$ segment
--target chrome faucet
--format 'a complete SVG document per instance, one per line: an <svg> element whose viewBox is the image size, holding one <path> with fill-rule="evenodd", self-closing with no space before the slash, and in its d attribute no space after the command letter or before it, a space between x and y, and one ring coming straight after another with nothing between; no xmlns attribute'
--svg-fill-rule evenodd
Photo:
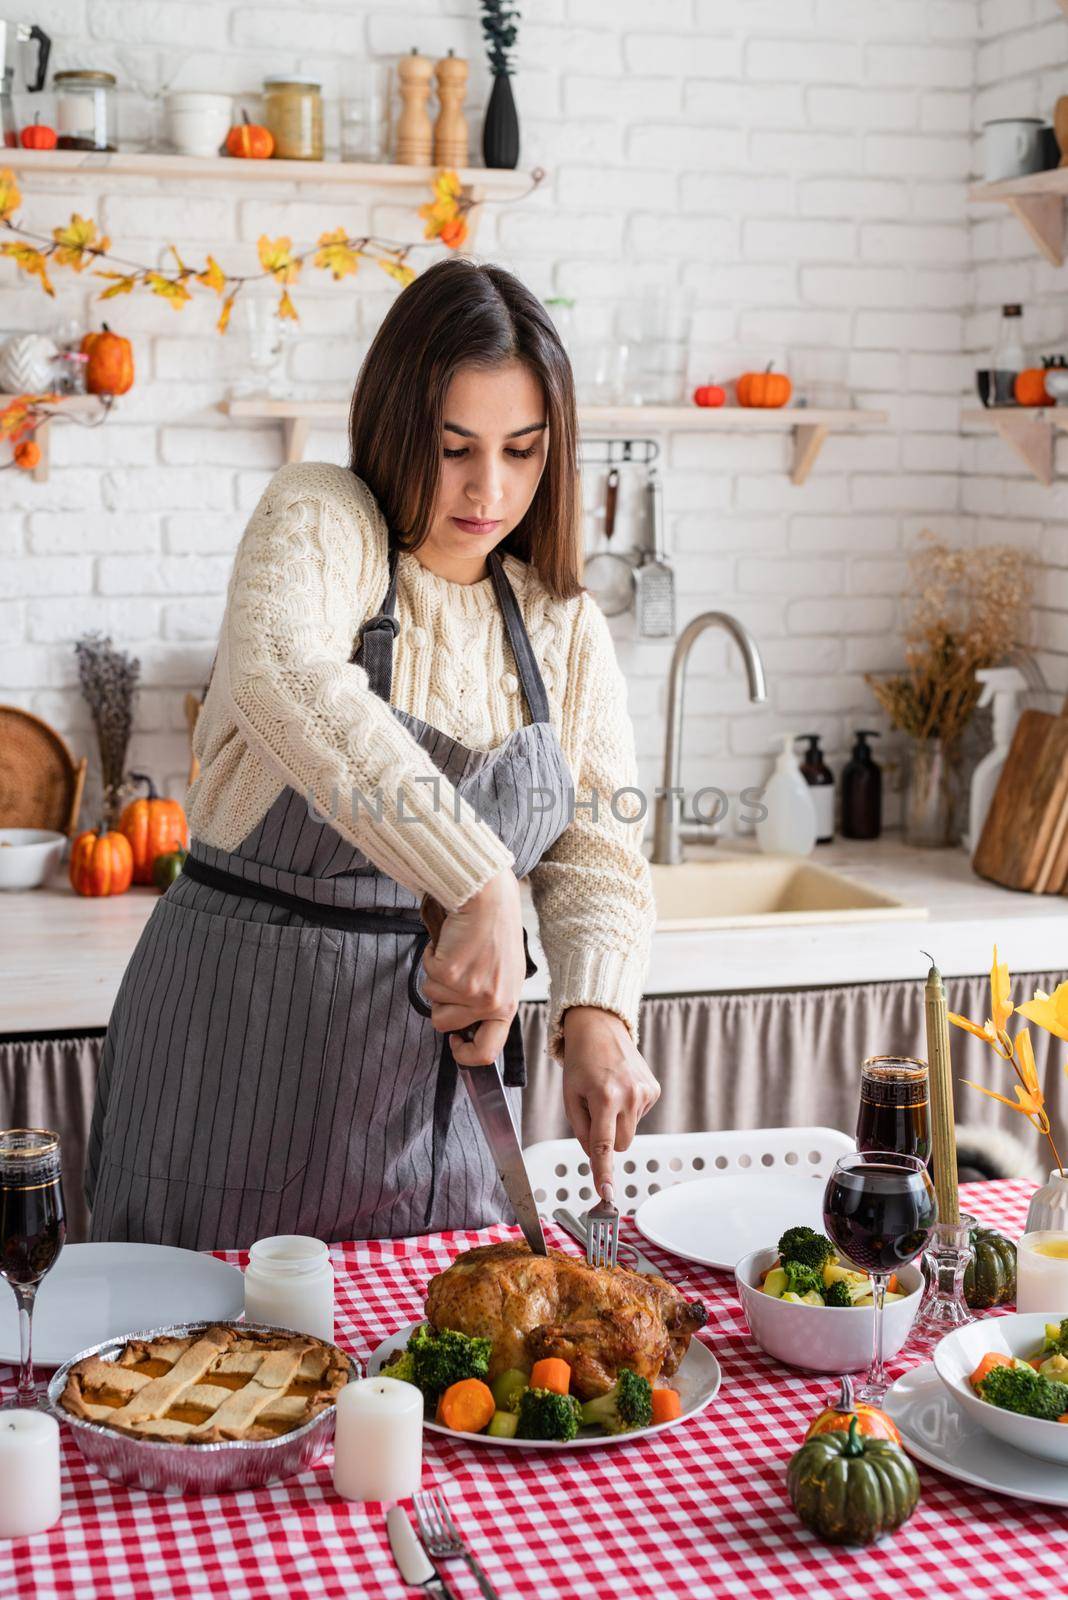
<svg viewBox="0 0 1068 1600"><path fill-rule="evenodd" d="M669 669L667 720L661 790L655 802L653 846L651 860L653 864L678 864L683 859L682 840L714 839L719 831L714 824L697 816L687 819L681 802L677 814L675 806L676 793L680 791L684 676L690 652L699 636L712 627L722 628L735 640L741 652L747 673L750 699L755 704L767 700L765 670L758 646L748 631L736 618L725 612L710 611L695 616L686 626L677 640Z"/></svg>

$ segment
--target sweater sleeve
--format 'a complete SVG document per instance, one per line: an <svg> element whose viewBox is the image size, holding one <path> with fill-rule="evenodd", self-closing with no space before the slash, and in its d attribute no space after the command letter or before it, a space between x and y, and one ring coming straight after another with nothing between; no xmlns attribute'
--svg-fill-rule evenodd
<svg viewBox="0 0 1068 1600"><path fill-rule="evenodd" d="M589 596L584 594L570 653L564 734L569 753L575 751L576 767L573 818L529 876L542 945L549 966L549 1055L562 1060L562 1016L572 1006L600 1007L619 1015L638 1044L638 1014L647 968L655 917L650 868L640 848L643 830L642 806L636 792L617 796L617 791L637 788L637 764L625 682L603 612ZM596 811L589 808L595 795Z"/></svg>
<svg viewBox="0 0 1068 1600"><path fill-rule="evenodd" d="M353 598L366 595L368 615L380 597L366 593L377 541L385 548L387 532L371 493L356 478L357 518L335 504L330 494L284 468L273 477L249 521L235 558L216 671L231 715L250 747L278 777L314 802L318 812L386 874L415 893L429 892L450 912L515 860L512 854L437 768L388 705L371 689L365 669L349 661L353 643Z"/></svg>

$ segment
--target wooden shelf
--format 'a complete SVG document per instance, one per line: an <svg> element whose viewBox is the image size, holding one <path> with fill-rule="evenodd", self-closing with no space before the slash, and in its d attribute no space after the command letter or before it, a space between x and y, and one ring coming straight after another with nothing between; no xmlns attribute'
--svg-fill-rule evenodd
<svg viewBox="0 0 1068 1600"><path fill-rule="evenodd" d="M1064 263L1065 200L1068 196L1068 167L1059 167L995 183L978 185L970 190L969 199L977 203L997 203L1006 205L1021 222L1044 258L1056 267ZM1068 10L1068 0L1062 1Z"/></svg>
<svg viewBox="0 0 1068 1600"><path fill-rule="evenodd" d="M30 474L35 481L42 483L48 481L50 466L50 437L53 424L51 419L38 425L32 436L40 449L40 459ZM63 396L48 402L48 409L54 411L64 410L78 413L91 414L104 404L98 395L83 394ZM0 392L0 410L18 396ZM110 401L112 410L117 402L114 398Z"/></svg>
<svg viewBox="0 0 1068 1600"><path fill-rule="evenodd" d="M668 431L728 432L733 431L793 432L794 453L790 480L799 485L805 481L829 433L868 431L882 426L889 420L886 411L792 407L776 409L730 407L712 408L685 406L580 406L578 424L588 438L621 433L648 435ZM291 400L262 397L240 397L220 402L220 410L232 417L281 420L285 431L286 461L301 460L312 423L342 427L348 419L348 400Z"/></svg>
<svg viewBox="0 0 1068 1600"><path fill-rule="evenodd" d="M1055 432L1068 432L1068 407L1048 407L1034 408L1005 406L964 410L961 420L963 426L996 431L1018 454L1038 481L1047 486L1053 481L1053 441Z"/></svg>

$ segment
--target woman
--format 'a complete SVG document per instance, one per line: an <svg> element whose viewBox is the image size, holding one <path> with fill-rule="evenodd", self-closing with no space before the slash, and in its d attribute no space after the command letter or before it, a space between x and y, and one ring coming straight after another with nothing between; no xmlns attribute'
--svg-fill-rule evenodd
<svg viewBox="0 0 1068 1600"><path fill-rule="evenodd" d="M198 1248L242 1247L261 1236L290 1231L336 1240L485 1225L512 1215L455 1068L500 1062L516 1097L524 1076L516 1007L527 968L517 879L529 876L550 971L550 1054L561 1063L564 1105L601 1188L660 1090L637 1048L637 1020L654 910L634 797L615 794L637 780L624 683L602 615L579 584L575 406L570 368L549 316L507 271L453 259L425 271L394 302L369 350L352 396L350 468L296 463L276 472L251 517L235 559L217 657L194 739L201 770L187 797L192 839L187 867L155 907L121 984L104 1048L86 1172L93 1238L146 1240ZM422 927L424 896L445 913L434 945Z"/></svg>

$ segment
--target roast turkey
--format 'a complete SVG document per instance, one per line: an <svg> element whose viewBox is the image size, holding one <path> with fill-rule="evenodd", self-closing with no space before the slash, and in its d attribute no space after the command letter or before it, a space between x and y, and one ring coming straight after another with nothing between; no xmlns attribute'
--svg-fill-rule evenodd
<svg viewBox="0 0 1068 1600"><path fill-rule="evenodd" d="M565 1359L572 1368L572 1391L581 1399L593 1398L611 1389L622 1366L652 1380L675 1373L694 1333L707 1321L703 1303L686 1300L667 1280L621 1268L590 1268L583 1260L553 1249L545 1257L533 1254L524 1241L509 1241L470 1249L428 1283L425 1317L436 1330L449 1329L492 1340L490 1379L511 1368L529 1369L534 1360L549 1356Z"/></svg>

